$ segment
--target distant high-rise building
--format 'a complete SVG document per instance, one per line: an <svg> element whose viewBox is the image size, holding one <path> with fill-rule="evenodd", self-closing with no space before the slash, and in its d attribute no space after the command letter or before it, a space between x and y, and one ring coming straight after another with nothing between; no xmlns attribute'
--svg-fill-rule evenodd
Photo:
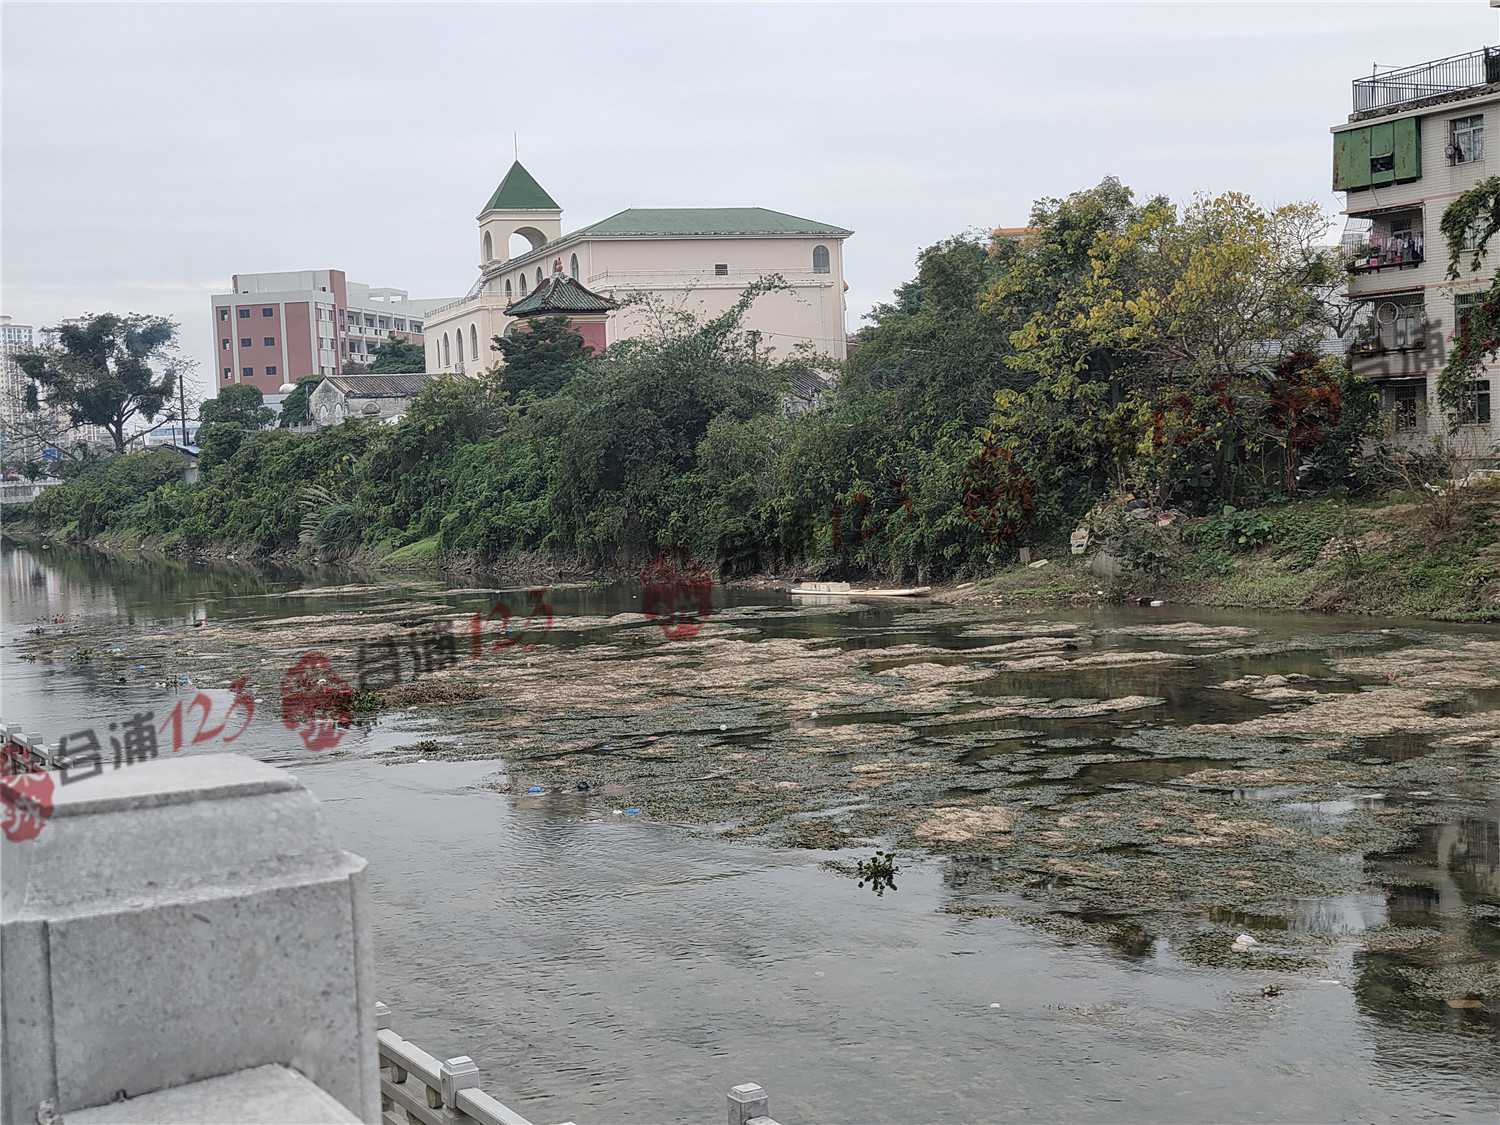
<svg viewBox="0 0 1500 1125"><path fill-rule="evenodd" d="M0 378L3 382L3 399L0 403L0 412L9 421L14 410L21 408L27 379L15 360L16 354L31 350L35 345L35 331L32 325L16 324L10 315L0 315Z"/></svg>
<svg viewBox="0 0 1500 1125"><path fill-rule="evenodd" d="M10 315L0 315L0 424L4 437L4 455L6 460L31 460L38 452L30 447L36 443L25 439L26 422L30 420L24 406L25 391L28 380L14 357L18 354L32 350L36 343L34 326L17 324Z"/></svg>
<svg viewBox="0 0 1500 1125"><path fill-rule="evenodd" d="M367 365L375 348L393 335L422 345L425 313L449 302L452 298L410 299L406 291L348 282L343 270L327 269L234 275L231 292L212 295L216 388L247 383L275 399L283 385L305 378L341 374L351 363Z"/></svg>

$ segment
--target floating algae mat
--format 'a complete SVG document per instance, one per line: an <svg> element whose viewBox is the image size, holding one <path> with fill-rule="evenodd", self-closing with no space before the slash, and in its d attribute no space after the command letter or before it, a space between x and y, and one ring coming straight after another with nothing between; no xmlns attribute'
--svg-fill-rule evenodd
<svg viewBox="0 0 1500 1125"><path fill-rule="evenodd" d="M1126 610L1005 616L988 607L730 605L683 629L579 591L555 592L544 623L519 591L503 616L487 611L495 591L405 587L380 600L358 586L299 587L268 616L212 614L202 627L132 631L122 625L55 625L13 641L27 659L68 665L75 650L126 647L131 663L182 670L196 685L221 687L243 677L274 712L288 664L312 650L348 679L374 644L410 654L442 632L457 640L454 654L366 697L371 717L425 718L443 737L394 746L389 761L502 759L497 801L560 793L607 818L614 811L762 844L827 851L833 879L879 847L911 859L939 857L962 881L946 910L1007 917L1136 956L1163 940L1192 964L1312 969L1350 931L1367 936L1383 982L1457 1018L1500 1020L1494 959L1500 952L1500 642L1491 631L1331 628L1328 620L1267 619ZM1230 950L1237 932L1258 926L1265 939L1248 953ZM1431 886L1442 864L1472 872L1453 887ZM1398 859L1427 846L1426 865Z"/></svg>

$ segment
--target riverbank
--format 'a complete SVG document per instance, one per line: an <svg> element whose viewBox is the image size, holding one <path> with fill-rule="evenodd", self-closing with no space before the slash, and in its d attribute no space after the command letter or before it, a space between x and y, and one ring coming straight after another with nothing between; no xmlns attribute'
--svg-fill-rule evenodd
<svg viewBox="0 0 1500 1125"><path fill-rule="evenodd" d="M1151 521L1112 526L1114 534L1078 559L1058 549L1033 566L1015 565L986 576L936 585L935 600L1028 610L1160 600L1177 605L1418 618L1450 622L1500 622L1500 488L1486 485L1465 490L1442 511L1439 499L1402 495L1363 501L1309 500L1200 518L1179 519L1162 528ZM82 546L115 554L199 561L257 562L286 567L334 567L376 581L443 577L537 584L638 578L638 567L598 568L579 558L533 551L494 559L440 553L436 536L401 547L382 545L324 564L304 551L266 554L250 544L217 545L187 554L171 548L168 539L131 532L108 532L78 544L27 523L7 520L5 534L21 543ZM754 590L793 585L799 572L736 577L727 584Z"/></svg>
<svg viewBox="0 0 1500 1125"><path fill-rule="evenodd" d="M1016 567L977 582L967 596L989 605L1030 608L1157 600L1179 605L1417 618L1453 622L1500 621L1500 536L1496 529L1500 493L1492 486L1476 486L1441 510L1442 498L1415 499L1404 495L1363 502L1313 500L1157 525L1152 518L1114 528L1118 533L1079 559L1065 554L1033 567Z"/></svg>

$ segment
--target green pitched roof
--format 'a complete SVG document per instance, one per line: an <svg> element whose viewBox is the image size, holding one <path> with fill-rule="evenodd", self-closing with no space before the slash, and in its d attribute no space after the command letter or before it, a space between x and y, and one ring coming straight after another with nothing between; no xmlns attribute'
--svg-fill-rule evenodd
<svg viewBox="0 0 1500 1125"><path fill-rule="evenodd" d="M835 226L759 207L737 207L733 208L631 208L573 232L569 237L609 238L648 237L776 236L847 237L853 232Z"/></svg>
<svg viewBox="0 0 1500 1125"><path fill-rule="evenodd" d="M533 209L560 210L559 206L520 163L515 161L485 206L483 211L498 210Z"/></svg>
<svg viewBox="0 0 1500 1125"><path fill-rule="evenodd" d="M617 307L615 302L591 291L568 275L555 273L548 281L528 295L509 305L504 312L511 316L603 312Z"/></svg>

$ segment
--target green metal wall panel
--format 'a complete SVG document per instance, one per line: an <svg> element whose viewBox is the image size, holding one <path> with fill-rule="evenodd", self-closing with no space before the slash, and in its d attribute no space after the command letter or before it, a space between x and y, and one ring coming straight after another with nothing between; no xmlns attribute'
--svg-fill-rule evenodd
<svg viewBox="0 0 1500 1125"><path fill-rule="evenodd" d="M1399 120L1394 123L1394 179L1398 182L1412 181L1421 177L1420 119L1413 117Z"/></svg>
<svg viewBox="0 0 1500 1125"><path fill-rule="evenodd" d="M1371 147L1370 151L1371 169L1370 182L1372 186L1388 185L1395 182L1394 165L1394 127L1392 122L1381 122L1370 127Z"/></svg>
<svg viewBox="0 0 1500 1125"><path fill-rule="evenodd" d="M1371 147L1371 129L1367 127L1334 134L1334 190L1343 191L1368 187L1371 183L1370 159Z"/></svg>

